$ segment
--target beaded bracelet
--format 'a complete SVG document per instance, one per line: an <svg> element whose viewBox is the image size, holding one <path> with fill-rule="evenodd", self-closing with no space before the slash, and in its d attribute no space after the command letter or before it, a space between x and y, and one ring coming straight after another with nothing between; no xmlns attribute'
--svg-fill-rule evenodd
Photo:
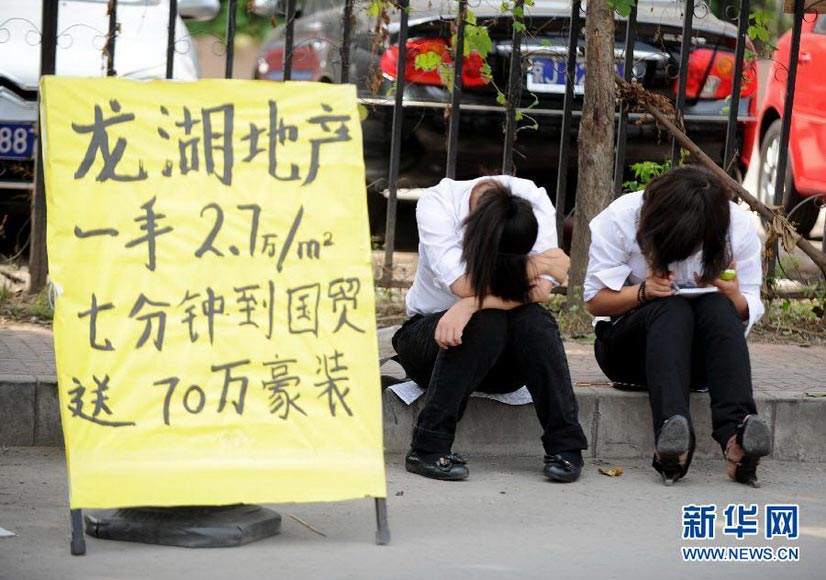
<svg viewBox="0 0 826 580"><path fill-rule="evenodd" d="M639 304L643 304L647 302L646 287L646 283L644 280L640 285L637 294L637 299Z"/></svg>

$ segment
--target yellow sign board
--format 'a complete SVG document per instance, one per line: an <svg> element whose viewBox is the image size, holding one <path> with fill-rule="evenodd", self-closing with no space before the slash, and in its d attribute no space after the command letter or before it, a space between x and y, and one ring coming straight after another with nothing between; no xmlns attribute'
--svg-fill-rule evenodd
<svg viewBox="0 0 826 580"><path fill-rule="evenodd" d="M186 83L46 77L41 83L50 278L57 290L54 330L61 412L66 445L72 508L90 508L325 501L385 496L380 390L361 133L353 86L214 80Z"/></svg>

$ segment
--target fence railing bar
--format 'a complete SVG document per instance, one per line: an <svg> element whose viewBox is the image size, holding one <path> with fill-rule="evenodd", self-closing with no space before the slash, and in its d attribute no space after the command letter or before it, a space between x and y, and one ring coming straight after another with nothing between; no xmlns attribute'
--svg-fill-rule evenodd
<svg viewBox="0 0 826 580"><path fill-rule="evenodd" d="M691 45L695 0L686 0L684 11L684 19L681 40L682 44L680 54L678 85L675 107L677 119L682 119L683 112L685 107L685 101L689 55L691 51ZM676 139L672 143L672 156L671 154L672 167L676 167L679 163L680 159L680 146Z"/></svg>
<svg viewBox="0 0 826 580"><path fill-rule="evenodd" d="M448 138L446 176L451 179L455 179L458 154L458 144L460 113L460 107L462 96L462 74L466 19L467 0L459 0L459 6L456 24L456 40L453 59L454 68L453 73L453 89L451 97L451 105L448 132Z"/></svg>
<svg viewBox="0 0 826 580"><path fill-rule="evenodd" d="M560 141L555 205L556 209L556 223L558 243L562 247L563 235L563 227L565 215L565 207L567 195L567 177L571 128L573 117L574 91L575 77L579 37L581 25L580 20L581 0L573 0L571 9L567 59L565 92L562 115L562 123ZM536 114L535 110L532 114Z"/></svg>
<svg viewBox="0 0 826 580"><path fill-rule="evenodd" d="M56 70L57 26L58 28L58 11L59 3L52 0L42 0L42 24L41 28L42 34L41 39L40 72L41 76L55 74Z"/></svg>
<svg viewBox="0 0 826 580"><path fill-rule="evenodd" d="M29 260L30 281L28 291L32 294L38 293L45 285L47 280L48 266L46 243L46 201L43 165L41 133L39 131L35 154L35 181L32 202L32 209L31 242ZM42 5L40 71L41 75L53 75L56 71L56 57L58 18L59 3L53 0L43 0Z"/></svg>
<svg viewBox="0 0 826 580"><path fill-rule="evenodd" d="M170 0L168 28L166 61L166 79L173 79L174 67L175 41L176 26L178 11L178 0Z"/></svg>
<svg viewBox="0 0 826 580"><path fill-rule="evenodd" d="M296 13L296 0L287 0L286 26L285 31L285 43L283 61L283 81L290 81L292 76L292 68L294 48L294 29Z"/></svg>
<svg viewBox="0 0 826 580"><path fill-rule="evenodd" d="M727 172L732 173L734 168L733 158L735 154L737 133L737 118L739 113L744 65L745 47L749 22L749 0L740 0L738 23L738 34L735 51L735 66L730 104L725 146L724 161L723 167Z"/></svg>
<svg viewBox="0 0 826 580"><path fill-rule="evenodd" d="M350 75L350 54L352 39L353 12L355 0L346 0L344 7L342 18L342 40L340 52L340 81L343 85L349 83Z"/></svg>
<svg viewBox="0 0 826 580"><path fill-rule="evenodd" d="M522 24L524 19L518 15L516 11L524 9L524 0L516 0L513 9L512 49L509 67L509 76L507 94L507 110L504 130L505 136L503 152L502 174L509 175L514 174L513 159L513 150L516 131L516 112L521 94L521 86L522 64L521 45L523 34L517 23Z"/></svg>
<svg viewBox="0 0 826 580"><path fill-rule="evenodd" d="M791 123L796 89L796 82L798 67L800 43L805 5L805 0L794 0L794 19L790 46L787 84L786 89L786 96L783 113L779 148L774 200L775 205L780 205L783 201L788 161L788 146L790 138Z"/></svg>
<svg viewBox="0 0 826 580"><path fill-rule="evenodd" d="M614 196L618 197L622 192L625 164L625 155L629 106L627 102L621 102L617 134L617 139L615 157L614 186ZM625 53L623 71L623 77L626 82L632 82L634 63L634 51L636 39L637 7L635 2L626 21L626 32L624 49Z"/></svg>
<svg viewBox="0 0 826 580"><path fill-rule="evenodd" d="M109 0L107 9L108 19L108 30L106 44L107 66L107 76L116 76L115 63L115 55L117 31L117 0Z"/></svg>
<svg viewBox="0 0 826 580"><path fill-rule="evenodd" d="M236 30L237 0L229 0L227 7L226 49L225 52L225 79L231 79L233 75L234 59L234 38Z"/></svg>
<svg viewBox="0 0 826 580"><path fill-rule="evenodd" d="M395 247L396 224L397 214L397 198L401 149L402 127L404 112L403 107L404 77L407 55L408 21L408 0L400 0L399 6L400 16L400 26L398 36L398 57L396 75L395 97L391 135L390 163L388 181L388 198L386 218L383 282L388 283L393 278L393 262Z"/></svg>
<svg viewBox="0 0 826 580"><path fill-rule="evenodd" d="M774 204L779 206L783 202L788 161L788 148L790 137L791 125L796 87L796 81L799 59L800 43L805 6L805 0L794 0L794 17L789 54L788 74L784 107L781 126L781 132L778 155L778 162L776 168L777 173L775 183ZM776 240L773 246L773 259L769 260L767 271L767 278L771 279L775 277L779 246Z"/></svg>

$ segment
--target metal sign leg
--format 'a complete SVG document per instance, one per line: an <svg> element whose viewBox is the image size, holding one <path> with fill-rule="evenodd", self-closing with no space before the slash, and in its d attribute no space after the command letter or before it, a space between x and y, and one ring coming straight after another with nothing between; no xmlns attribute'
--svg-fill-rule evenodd
<svg viewBox="0 0 826 580"><path fill-rule="evenodd" d="M377 524L376 541L376 545L385 545L389 544L390 538L390 534L387 517L387 509L386 498L376 498L375 503Z"/></svg>
<svg viewBox="0 0 826 580"><path fill-rule="evenodd" d="M71 554L75 556L86 555L86 546L83 525L83 515L81 509L72 509L70 511L72 532L71 533Z"/></svg>

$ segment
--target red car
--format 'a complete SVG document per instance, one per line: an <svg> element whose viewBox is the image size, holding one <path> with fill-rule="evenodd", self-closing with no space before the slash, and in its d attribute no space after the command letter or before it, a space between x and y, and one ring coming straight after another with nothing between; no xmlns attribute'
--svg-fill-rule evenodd
<svg viewBox="0 0 826 580"><path fill-rule="evenodd" d="M808 235L815 224L819 210L818 200L808 199L814 196L826 196L826 14L803 22L789 149L789 169L787 176L783 204L788 213L795 210L790 219L797 223L800 234ZM785 101L791 34L787 33L780 39L772 62L759 122L760 149L759 198L764 203L773 204L781 128L781 119Z"/></svg>

